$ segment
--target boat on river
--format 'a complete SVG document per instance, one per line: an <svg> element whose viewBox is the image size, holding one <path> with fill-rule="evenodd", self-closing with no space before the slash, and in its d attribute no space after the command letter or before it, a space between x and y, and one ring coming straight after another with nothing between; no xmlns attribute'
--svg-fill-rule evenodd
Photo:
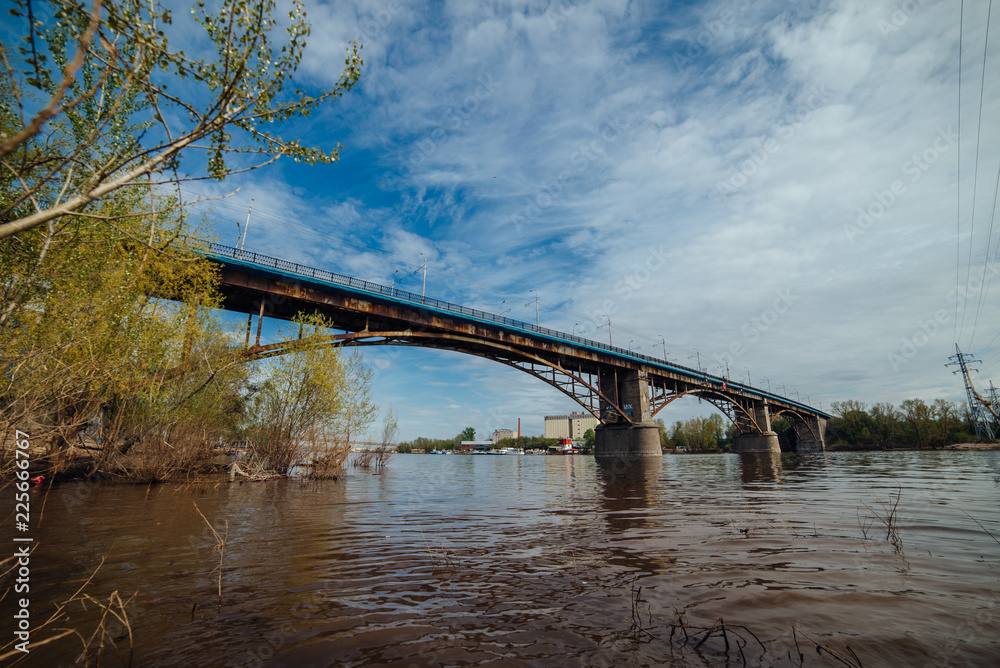
<svg viewBox="0 0 1000 668"><path fill-rule="evenodd" d="M569 455L578 454L582 454L583 451L574 445L571 439L565 438L560 440L559 444L557 446L553 446L548 449L548 454Z"/></svg>

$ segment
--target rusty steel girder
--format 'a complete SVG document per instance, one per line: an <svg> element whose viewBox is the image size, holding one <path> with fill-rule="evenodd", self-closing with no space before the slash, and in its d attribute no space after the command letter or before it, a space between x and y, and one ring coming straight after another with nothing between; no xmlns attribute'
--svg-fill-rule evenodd
<svg viewBox="0 0 1000 668"><path fill-rule="evenodd" d="M763 405L778 412L798 415L800 426L813 431L797 403L751 387L738 384L696 370L637 355L575 337L434 300L424 303L420 294L397 300L394 291L361 281L361 286L325 282L317 275L292 274L279 266L250 265L234 255L231 259L212 257L220 265L219 288L225 309L249 314L243 359L261 359L291 352L302 345L376 346L381 345L428 347L474 355L513 367L546 382L572 398L603 423L623 420L633 424L628 412L598 382L601 373L638 372L647 377L653 415L678 398L690 394L710 402L733 421L740 433L763 432L754 411ZM260 322L264 316L288 320L303 312L322 314L340 334L265 345L259 343ZM249 345L252 317L258 316L258 337L255 345ZM829 417L817 412L806 417L820 419Z"/></svg>
<svg viewBox="0 0 1000 668"><path fill-rule="evenodd" d="M432 347L477 355L518 369L544 381L572 398L603 422L600 410L601 400L621 412L619 405L599 390L595 381L594 374L574 373L543 357L512 346L444 332L416 332L409 330L396 331L367 331L309 337L266 345L249 346L242 354L247 361L264 359L290 353L307 347L336 344L355 347L385 345ZM631 424L633 420L621 416Z"/></svg>

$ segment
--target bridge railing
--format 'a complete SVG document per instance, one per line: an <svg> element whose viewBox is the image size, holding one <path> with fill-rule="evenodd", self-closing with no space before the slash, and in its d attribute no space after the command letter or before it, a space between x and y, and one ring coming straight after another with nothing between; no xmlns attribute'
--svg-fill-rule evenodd
<svg viewBox="0 0 1000 668"><path fill-rule="evenodd" d="M336 283L419 305L428 306L441 310L509 326L561 340L575 343L682 371L720 383L726 383L732 388L779 398L763 391L717 376L672 362L589 339L461 305L427 297L401 289L277 258L216 243L209 243L208 248L209 253L280 270L305 277Z"/></svg>

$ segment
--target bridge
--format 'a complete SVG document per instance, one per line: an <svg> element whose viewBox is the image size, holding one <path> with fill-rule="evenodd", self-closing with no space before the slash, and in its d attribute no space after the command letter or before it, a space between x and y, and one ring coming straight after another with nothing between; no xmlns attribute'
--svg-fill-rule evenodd
<svg viewBox="0 0 1000 668"><path fill-rule="evenodd" d="M771 421L781 415L794 427L798 451L824 450L825 425L830 415L804 404L755 387L647 355L396 288L213 243L203 253L219 266L220 286L224 309L248 314L245 354L256 359L284 354L297 342L260 345L261 324L264 316L288 320L301 312L319 312L333 322L333 331L342 333L307 340L312 343L337 343L348 346L416 346L453 351L483 357L530 374L570 396L597 419L595 455L600 458L660 456L659 431L652 418L666 406L687 394L713 404L736 425L735 450L742 452L776 452L781 449ZM257 320L256 341L250 343L254 316Z"/></svg>

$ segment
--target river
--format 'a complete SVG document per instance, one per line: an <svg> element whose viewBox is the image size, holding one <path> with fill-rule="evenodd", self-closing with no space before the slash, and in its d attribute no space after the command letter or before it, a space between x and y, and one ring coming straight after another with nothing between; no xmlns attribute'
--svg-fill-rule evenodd
<svg viewBox="0 0 1000 668"><path fill-rule="evenodd" d="M71 666L98 625L101 607L117 591L127 603L128 626L106 615L104 648L97 657L98 633L84 658L93 666L128 665L131 626L135 666L823 666L846 665L826 649L862 666L996 666L1000 660L1000 489L1000 452L904 452L667 456L653 465L603 467L585 456L395 456L381 475L351 469L341 480L317 482L283 479L263 483L130 486L72 482L32 496L31 612L33 629L95 573L82 592L94 600L67 605L68 618L31 635L36 644L65 627L80 633L34 647L21 666ZM220 601L216 541L199 511L225 536ZM883 517L897 495L896 540L887 540ZM0 603L3 620L13 618L10 591ZM696 647L720 618L722 627Z"/></svg>

